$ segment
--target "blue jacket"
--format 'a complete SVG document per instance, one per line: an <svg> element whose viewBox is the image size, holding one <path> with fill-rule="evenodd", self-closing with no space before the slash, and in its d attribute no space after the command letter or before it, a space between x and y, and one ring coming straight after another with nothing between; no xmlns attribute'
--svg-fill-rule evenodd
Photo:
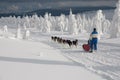
<svg viewBox="0 0 120 80"><path fill-rule="evenodd" d="M98 32L94 31L91 33L92 37L93 38L98 38Z"/></svg>
<svg viewBox="0 0 120 80"><path fill-rule="evenodd" d="M92 43L93 43L97 44L98 40L98 32L94 31L91 33L92 37Z"/></svg>

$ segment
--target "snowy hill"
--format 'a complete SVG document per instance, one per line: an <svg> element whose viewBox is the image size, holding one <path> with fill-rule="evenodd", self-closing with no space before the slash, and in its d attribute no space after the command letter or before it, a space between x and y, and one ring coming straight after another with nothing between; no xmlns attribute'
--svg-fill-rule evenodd
<svg viewBox="0 0 120 80"><path fill-rule="evenodd" d="M117 3L115 11L104 11L100 10L91 12L87 12L84 14L76 14L78 15L73 14L71 8L68 16L62 14L59 16L51 16L51 14L47 13L43 16L40 16L40 17L36 14L32 16L16 17L11 17L13 16L7 17L1 17L0 20L0 80L55 80L119 80L120 78L120 24L120 1ZM90 36L91 31L92 33L93 28L96 28L98 33L98 50L93 52L94 53L85 52L82 47L83 44L86 44ZM72 44L67 44L71 42L69 41L78 41L78 45L76 46ZM57 36L56 39L53 39L52 35L53 36Z"/></svg>
<svg viewBox="0 0 120 80"><path fill-rule="evenodd" d="M74 80L74 79L78 80L82 79L89 80L89 79L94 80L105 80L103 79L97 75L93 73L86 70L70 60L69 60L63 56L62 55L61 51L50 46L40 42L26 41L21 40L11 39L0 38L0 45L1 43L0 50L0 80L35 80L41 80L39 79L46 80L63 80L65 79L70 80Z"/></svg>
<svg viewBox="0 0 120 80"><path fill-rule="evenodd" d="M6 38L0 38L0 67L1 65L0 72L0 79L3 80L19 80L23 79L24 80L28 79L31 80L35 79L37 80L41 79L48 80L58 80L65 79L74 80L74 79L78 80L82 79L89 80L119 80L120 70L120 63L119 65L120 59L119 51L120 45L120 39L106 39L100 40L99 45L99 50L95 53L90 53L84 52L82 48L82 44L86 43L87 37L90 35L86 34L83 38L83 34L74 36L63 34L65 35L61 35L60 33L53 32L50 34L43 33L41 34L32 34L31 38L32 39L28 41L26 40L20 40L13 38L8 39ZM79 41L79 45L77 48L75 47L70 48L67 46L59 44L55 42L51 41L51 35L54 35L59 36L64 38L73 39L77 38Z"/></svg>

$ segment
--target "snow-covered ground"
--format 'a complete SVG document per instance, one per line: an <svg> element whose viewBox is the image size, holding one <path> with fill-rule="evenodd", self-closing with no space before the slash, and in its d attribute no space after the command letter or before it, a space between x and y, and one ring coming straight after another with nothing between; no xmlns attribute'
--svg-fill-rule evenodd
<svg viewBox="0 0 120 80"><path fill-rule="evenodd" d="M119 80L120 78L120 26L119 13L118 15L120 8L120 0L119 0L119 4L117 4L117 9L116 7L115 13L110 11L103 12L109 14L107 15L103 14L101 9L96 12L90 12L82 15L80 14L76 15L72 14L72 10L70 10L70 15L68 16L62 15L58 17L55 17L50 15L46 13L44 17L39 17L36 15L31 16L33 17L27 16L22 18L18 17L10 17L4 18L3 16L0 20L0 80ZM87 41L89 38L90 33L91 33L93 28L96 28L99 34L98 48L97 52L90 53L83 50L82 45L87 43ZM78 39L78 45L76 48L75 46L69 47L68 45L64 44L60 44L51 40L51 36L63 37L61 38L66 39L73 40Z"/></svg>
<svg viewBox="0 0 120 80"><path fill-rule="evenodd" d="M98 51L94 53L92 53L84 52L82 48L82 44L86 43L88 38L89 34L85 34L73 35L73 36L66 34L61 35L61 33L57 32L52 32L49 34L45 33L41 33L33 32L31 34L30 40L21 40L14 38L9 37L7 38L1 37L0 40L0 80L42 80L91 80L119 80L120 78L120 53L120 38L110 39L108 39L104 38L99 41L98 47ZM77 39L79 40L79 44L77 48L75 47L70 48L66 45L58 44L57 42L53 42L51 39L51 35L54 36L62 37L63 38L72 40Z"/></svg>
<svg viewBox="0 0 120 80"><path fill-rule="evenodd" d="M87 80L104 80L99 76L95 74L92 72L88 71L82 67L72 61L68 59L61 54L63 54L60 50L55 48L56 47L52 47L49 45L44 43L40 40L39 42L31 41L27 41L15 39L0 38L0 75L0 80L65 80L63 79L70 80L78 80L82 79ZM44 41L50 44L51 44L50 39L48 41L47 39ZM42 35L39 39L43 38L43 36ZM55 45L54 43L53 45ZM47 37L48 39L48 36Z"/></svg>

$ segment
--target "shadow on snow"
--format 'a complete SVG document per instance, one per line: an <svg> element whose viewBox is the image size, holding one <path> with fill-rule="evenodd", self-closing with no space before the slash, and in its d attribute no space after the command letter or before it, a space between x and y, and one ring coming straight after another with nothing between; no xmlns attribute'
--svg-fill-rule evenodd
<svg viewBox="0 0 120 80"><path fill-rule="evenodd" d="M55 65L62 65L75 66L80 66L71 62L60 61L50 60L44 60L34 59L20 58L6 57L0 56L0 61L14 62L25 63L39 64L44 64L48 65L46 64Z"/></svg>

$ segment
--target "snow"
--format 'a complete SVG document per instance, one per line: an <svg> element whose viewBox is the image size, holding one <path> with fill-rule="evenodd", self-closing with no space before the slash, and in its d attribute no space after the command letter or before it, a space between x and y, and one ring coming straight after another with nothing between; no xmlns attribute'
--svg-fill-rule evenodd
<svg viewBox="0 0 120 80"><path fill-rule="evenodd" d="M72 10L70 10L70 15L68 16L63 15L55 17L50 14L46 13L44 17L38 17L36 14L30 17L31 16L26 16L22 18L18 17L4 17L0 18L0 80L55 80L119 80L120 78L120 44L120 40L119 35L120 31L119 26L119 8L120 0L117 5L117 7L115 11L114 16L110 13L112 11L106 11L104 14L102 10L98 10L97 12L92 12L84 14L78 14L76 15L72 14ZM94 53L85 52L82 47L83 44L86 44L91 32L94 27L96 27L99 33L98 50L93 52ZM73 40L78 39L78 45L76 48L75 46L69 47L68 45L64 44L60 44L51 40L51 36L56 36L65 39ZM110 15L106 17L105 13L109 14ZM113 20L109 17L113 16Z"/></svg>
<svg viewBox="0 0 120 80"><path fill-rule="evenodd" d="M0 50L0 80L22 80L31 80L35 79L37 80L41 79L46 80L56 80L67 79L72 80L76 79L77 80L81 79L90 80L88 79L95 80L104 80L99 76L93 73L86 70L78 65L64 57L60 51L54 48L40 42L27 41L15 39L12 39L0 38L0 45L1 43ZM47 43L47 40L46 41Z"/></svg>
<svg viewBox="0 0 120 80"><path fill-rule="evenodd" d="M104 80L94 74L91 73L87 71L82 68L78 67L68 66L62 65L64 66L58 65L56 65L55 62L52 64L43 64L39 63L39 64L34 63L30 63L29 65L29 63L13 62L0 62L1 64L1 69L0 69L2 72L1 77L0 75L1 80L22 80L20 79L25 80L41 80L39 79L46 80L59 80L63 79L62 80L66 79L68 80L72 80L77 79L75 80L83 79L88 80L90 79L93 80ZM90 78L88 79L88 76ZM49 61L48 63L50 63ZM86 76L87 74L87 77Z"/></svg>
<svg viewBox="0 0 120 80"><path fill-rule="evenodd" d="M0 18L0 25L1 29L4 25L6 25L10 28L16 28L16 26L17 26L25 30L28 29L34 28L37 32L37 30L40 32L46 33L50 33L52 31L61 31L61 35L62 34L65 32L67 32L72 35L77 35L81 33L91 32L93 28L97 28L97 29L100 34L105 33L109 33L110 36L110 30L111 20L108 20L106 17L107 14L105 15L102 10L98 10L96 13L96 11L93 13L91 13L95 15L90 16L92 15L82 14L76 14L76 15L72 13L72 11L70 8L70 15L66 16L62 14L60 15L62 16L51 16L51 14L46 13L44 17L40 16L41 17L36 16L38 15L36 14L32 16L25 16L21 18L22 17L4 17ZM107 29L109 30L106 30Z"/></svg>
<svg viewBox="0 0 120 80"><path fill-rule="evenodd" d="M114 14L113 19L111 23L111 27L110 28L112 29L109 29L113 32L109 34L111 34L111 38L115 38L120 37L120 22L119 24L120 20L120 13L119 15L120 11L120 0L119 0L117 4L116 3L117 8L114 12ZM114 26L114 27L113 28L113 26Z"/></svg>
<svg viewBox="0 0 120 80"><path fill-rule="evenodd" d="M22 39L21 29L18 27L16 35L16 38L21 39Z"/></svg>
<svg viewBox="0 0 120 80"><path fill-rule="evenodd" d="M89 34L87 34L83 37L84 33L79 35L71 35L73 36L63 33L65 34L61 35L61 32L51 32L51 34L47 33L42 33L32 32L32 35L29 40L22 40L14 38L7 38L1 37L0 40L0 66L0 76L1 80L22 80L20 79L27 80L25 79L33 80L33 79L56 80L67 79L72 80L76 79L77 80L83 79L88 80L119 80L120 68L120 63L119 65L120 59L119 51L120 45L120 40L119 38L113 39L104 39L99 41L99 48L97 52L91 53L84 52L82 48L82 44L86 43L88 38ZM76 49L75 47L69 48L68 46L56 43L56 42L51 41L51 35L55 35L61 37L72 40L76 38L79 40L79 45Z"/></svg>

